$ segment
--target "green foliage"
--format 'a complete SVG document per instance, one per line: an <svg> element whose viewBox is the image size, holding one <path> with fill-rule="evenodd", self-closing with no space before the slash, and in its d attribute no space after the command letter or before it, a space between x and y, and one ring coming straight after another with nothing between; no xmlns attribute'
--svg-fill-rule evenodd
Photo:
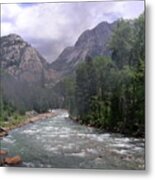
<svg viewBox="0 0 155 180"><path fill-rule="evenodd" d="M34 84L30 86L24 82L19 84L17 81L8 77L7 82L4 78L3 91L4 99L1 98L1 115L0 117L1 121L8 121L12 118L14 123L19 122L22 116L18 114L24 114L24 112L32 109L40 113L46 111L51 108L65 108L69 110L73 116L75 114L82 123L91 125L100 128L136 136L144 136L144 130L145 118L144 109L145 93L144 80L145 62L144 27L144 16L143 13L140 17L134 20L120 20L117 24L112 37L108 45L111 50L112 57L98 57L94 59L87 57L85 61L76 68L76 75L66 77L62 80L54 87L46 87L45 84L44 72L42 72L41 79L41 84ZM12 91L7 92L11 87Z"/></svg>
<svg viewBox="0 0 155 180"><path fill-rule="evenodd" d="M133 46L134 40L134 22L130 20L126 21L122 19L120 20L119 20L115 29L113 33L113 35L111 40L109 44L109 46L112 51L112 60L117 63L117 67L121 68L125 65L128 65L130 62L131 50Z"/></svg>
<svg viewBox="0 0 155 180"><path fill-rule="evenodd" d="M63 91L60 96L64 95L63 96L62 103L62 107L63 107L67 109L72 113L75 113L76 112L75 103L75 82L73 77L69 77L65 78L61 83L61 86L60 87L61 91Z"/></svg>
<svg viewBox="0 0 155 180"><path fill-rule="evenodd" d="M97 91L97 77L96 70L93 63L92 59L88 57L85 64L81 64L77 70L76 73L76 88L75 92L77 109L79 115L84 121L84 119L86 120L87 119L86 114L89 114L90 112L91 106L90 108L91 102L91 98L96 95Z"/></svg>
<svg viewBox="0 0 155 180"><path fill-rule="evenodd" d="M144 100L145 94L144 89L144 57L145 59L144 50L144 17L142 14L139 18L133 21L128 21L120 20L117 25L112 38L109 44L112 52L112 59L104 57L99 57L93 60L90 58L86 59L85 63L80 64L76 71L75 86L75 105L78 119L81 119L83 123L113 131L119 132L136 136L144 136Z"/></svg>
<svg viewBox="0 0 155 180"><path fill-rule="evenodd" d="M5 127L5 126L10 127L12 125L18 124L19 123L23 120L24 116L24 114L22 114L16 110L13 106L5 102L2 98L2 95L1 98L1 107L0 122L0 126Z"/></svg>

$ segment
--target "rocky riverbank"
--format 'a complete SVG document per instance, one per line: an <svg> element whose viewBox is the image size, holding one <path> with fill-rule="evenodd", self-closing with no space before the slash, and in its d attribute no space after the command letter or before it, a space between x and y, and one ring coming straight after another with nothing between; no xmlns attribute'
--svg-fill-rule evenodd
<svg viewBox="0 0 155 180"><path fill-rule="evenodd" d="M101 126L95 125L97 124L92 124L88 122L89 123L85 122L85 123L81 120L83 119L80 119L75 116L69 115L69 118L76 122L77 122L82 125L84 125L88 127L92 127L104 132L109 133L118 133L123 135L127 137L141 138L145 138L145 132L142 133L138 131L136 132L131 133L127 130L129 129L123 129L123 130L118 127L119 128L113 127L115 128L111 127L104 127L104 128Z"/></svg>
<svg viewBox="0 0 155 180"><path fill-rule="evenodd" d="M8 135L9 131L16 128L19 128L30 123L33 123L40 120L44 120L51 117L55 116L57 114L54 112L49 112L45 113L34 115L30 117L29 116L25 117L26 118L19 123L17 124L10 124L9 126L9 124L4 127L1 127L0 130L0 138L4 137L4 136Z"/></svg>
<svg viewBox="0 0 155 180"><path fill-rule="evenodd" d="M22 158L18 155L12 157L8 156L8 152L4 150L0 150L0 166L5 166L3 165L7 166L8 165L13 166L18 165L22 163Z"/></svg>
<svg viewBox="0 0 155 180"><path fill-rule="evenodd" d="M23 121L18 124L16 124L6 127L1 127L0 130L0 138L4 138L3 137L8 135L10 130L17 128L19 128L30 123L33 123L37 121L44 120L48 118L54 117L57 114L53 112L46 112L48 113L44 113L31 116L33 117L28 117L23 120ZM10 157L8 152L2 149L0 149L0 166L8 165L11 166L17 165L21 163L22 162L22 158L18 155L16 155L12 157Z"/></svg>

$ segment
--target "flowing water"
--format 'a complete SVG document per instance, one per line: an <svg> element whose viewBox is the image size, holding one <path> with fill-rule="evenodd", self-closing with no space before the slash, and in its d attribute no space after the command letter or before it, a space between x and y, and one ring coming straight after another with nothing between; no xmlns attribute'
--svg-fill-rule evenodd
<svg viewBox="0 0 155 180"><path fill-rule="evenodd" d="M26 167L40 167L63 168L84 168L107 169L144 169L144 146L145 144L144 139L129 138L121 135L120 134L99 132L99 130L81 125L69 119L67 111L58 110L56 111L57 115L56 116L43 121L39 121L33 124L29 124L18 129L12 130L6 138L5 136L1 142L2 149L9 151L9 156L19 155L23 158L23 163L19 166Z"/></svg>

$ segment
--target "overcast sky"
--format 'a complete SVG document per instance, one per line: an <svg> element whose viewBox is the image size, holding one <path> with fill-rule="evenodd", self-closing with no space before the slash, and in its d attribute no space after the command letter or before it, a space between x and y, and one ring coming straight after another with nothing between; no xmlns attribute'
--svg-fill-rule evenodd
<svg viewBox="0 0 155 180"><path fill-rule="evenodd" d="M105 21L112 22L120 18L128 19L132 19L138 17L144 10L144 1L117 1L113 2L96 2L62 3L50 3L18 4L1 4L1 35L7 35L11 33L15 33L20 35L23 39L29 42L33 46L40 51L43 56L49 61L55 60L56 58L65 47L74 45L75 42L81 33L87 29L90 29L96 26L99 22Z"/></svg>

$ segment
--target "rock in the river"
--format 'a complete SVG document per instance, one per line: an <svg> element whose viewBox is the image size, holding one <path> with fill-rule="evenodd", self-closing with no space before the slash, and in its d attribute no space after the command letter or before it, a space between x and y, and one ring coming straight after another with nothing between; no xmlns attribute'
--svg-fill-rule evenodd
<svg viewBox="0 0 155 180"><path fill-rule="evenodd" d="M18 155L13 157L8 157L4 159L4 163L8 165L16 165L21 163L22 161L21 157Z"/></svg>
<svg viewBox="0 0 155 180"><path fill-rule="evenodd" d="M0 129L0 137L3 137L8 135L8 133L5 129L1 128Z"/></svg>
<svg viewBox="0 0 155 180"><path fill-rule="evenodd" d="M4 150L0 150L0 155L6 155L8 152Z"/></svg>
<svg viewBox="0 0 155 180"><path fill-rule="evenodd" d="M103 163L103 159L99 157L97 157L94 162L95 162L96 165L99 165Z"/></svg>

